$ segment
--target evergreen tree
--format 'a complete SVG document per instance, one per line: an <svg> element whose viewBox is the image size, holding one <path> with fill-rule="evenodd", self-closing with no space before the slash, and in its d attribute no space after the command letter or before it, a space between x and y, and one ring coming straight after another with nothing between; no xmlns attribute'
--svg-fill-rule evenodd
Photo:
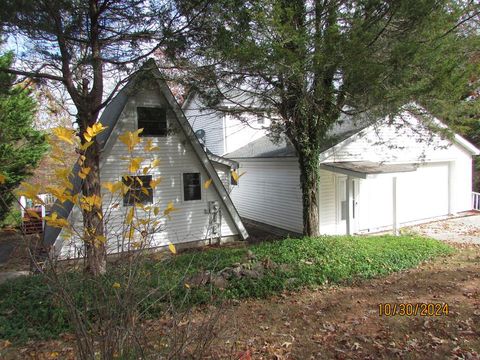
<svg viewBox="0 0 480 360"><path fill-rule="evenodd" d="M342 113L350 115L369 114L372 119L395 113L404 104L418 99L436 86L442 86L442 74L431 73L422 62L434 63L439 60L434 47L445 44L446 34L457 33L459 21L465 23L479 13L473 2L458 2L443 0L415 0L395 1L361 0L338 1L330 0L252 0L246 1L224 0L209 3L210 18L198 18L191 46L186 46L185 60L198 66L191 74L196 83L210 99L228 98L232 92L238 99L240 91L259 100L262 106L276 110L282 119L274 121L271 130L274 135L283 134L292 142L298 154L303 198L304 235L317 235L319 230L318 205L319 155L323 144L328 141L327 132L341 119ZM191 1L177 0L179 8L188 15L191 5Z"/></svg>
<svg viewBox="0 0 480 360"><path fill-rule="evenodd" d="M1 188L0 221L2 221L8 213L15 198L11 193L19 184L23 180L31 174L47 150L47 142L44 134L34 128L34 124L36 108L36 102L30 95L30 91L18 85L13 87L14 76L0 72L0 173L7 177ZM7 68L11 65L13 57L11 53L0 56L0 67Z"/></svg>

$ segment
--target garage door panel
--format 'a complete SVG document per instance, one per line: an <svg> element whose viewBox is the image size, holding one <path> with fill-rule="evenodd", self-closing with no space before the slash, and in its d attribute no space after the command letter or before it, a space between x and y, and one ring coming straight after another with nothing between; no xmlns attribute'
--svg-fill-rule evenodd
<svg viewBox="0 0 480 360"><path fill-rule="evenodd" d="M398 185L399 211L399 218L400 222L406 222L430 218L448 214L448 164L442 163L440 164L428 164L420 166L415 172L404 174L399 179Z"/></svg>

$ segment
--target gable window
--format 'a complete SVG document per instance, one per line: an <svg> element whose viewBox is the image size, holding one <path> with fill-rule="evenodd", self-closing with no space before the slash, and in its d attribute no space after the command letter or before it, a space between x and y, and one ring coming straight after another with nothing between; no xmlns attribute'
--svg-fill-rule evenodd
<svg viewBox="0 0 480 360"><path fill-rule="evenodd" d="M142 176L126 176L122 177L122 180L125 185L129 187L128 191L124 194L123 201L123 206L131 206L137 203L145 204L149 204L153 203L153 190L151 186L152 175L144 175Z"/></svg>
<svg viewBox="0 0 480 360"><path fill-rule="evenodd" d="M138 129L143 128L144 129L140 136L167 136L167 125L166 110L165 108L145 107L137 107L137 111Z"/></svg>
<svg viewBox="0 0 480 360"><path fill-rule="evenodd" d="M183 173L183 183L184 197L184 201L201 200L201 180L200 173Z"/></svg>

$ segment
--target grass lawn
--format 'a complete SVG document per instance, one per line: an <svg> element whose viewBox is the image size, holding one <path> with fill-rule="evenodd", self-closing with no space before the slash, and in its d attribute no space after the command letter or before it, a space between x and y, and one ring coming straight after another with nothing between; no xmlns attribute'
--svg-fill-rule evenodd
<svg viewBox="0 0 480 360"><path fill-rule="evenodd" d="M147 317L157 317L163 310L165 306L157 297L170 290L170 298L178 304L185 303L189 306L226 299L263 298L282 291L331 284L348 283L360 278L370 278L417 266L421 262L437 256L451 254L454 250L446 244L433 240L415 236L406 235L401 237L383 236L359 237L327 237L294 239L272 242L268 242L241 248L220 248L186 252L163 261L156 261L152 258L145 261L143 270L144 276L139 286L139 293L145 294L158 287L158 296L151 296L142 305ZM66 311L56 301L41 275L17 279L0 285L0 339L7 339L11 341L23 341L29 339L44 339L57 337L61 333L69 330ZM244 277L232 278L224 290L211 285L186 287L185 285L193 275L209 270L215 272L238 263L246 263L248 250L254 254L257 262L272 264L266 268L262 278ZM113 283L123 281L113 269L105 281ZM88 295L88 289L81 289L82 282L78 281L78 294Z"/></svg>

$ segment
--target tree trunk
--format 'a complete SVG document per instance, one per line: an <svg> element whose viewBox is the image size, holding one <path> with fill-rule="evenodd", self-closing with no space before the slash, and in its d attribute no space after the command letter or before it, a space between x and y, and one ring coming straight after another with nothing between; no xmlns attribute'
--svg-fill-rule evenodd
<svg viewBox="0 0 480 360"><path fill-rule="evenodd" d="M94 277L106 273L106 244L101 240L104 235L103 212L101 202L98 206L93 206L90 210L83 209L84 238L86 253L87 269ZM90 172L84 180L82 187L82 192L83 196L88 197L96 195L101 199L101 187L99 161L100 152L98 143L95 138L93 143L85 152L85 158L82 168L90 168Z"/></svg>
<svg viewBox="0 0 480 360"><path fill-rule="evenodd" d="M300 154L299 159L301 175L300 178L302 190L303 214L303 234L306 236L319 236L319 213L318 196L319 174L319 160L317 152L313 151L306 154Z"/></svg>

